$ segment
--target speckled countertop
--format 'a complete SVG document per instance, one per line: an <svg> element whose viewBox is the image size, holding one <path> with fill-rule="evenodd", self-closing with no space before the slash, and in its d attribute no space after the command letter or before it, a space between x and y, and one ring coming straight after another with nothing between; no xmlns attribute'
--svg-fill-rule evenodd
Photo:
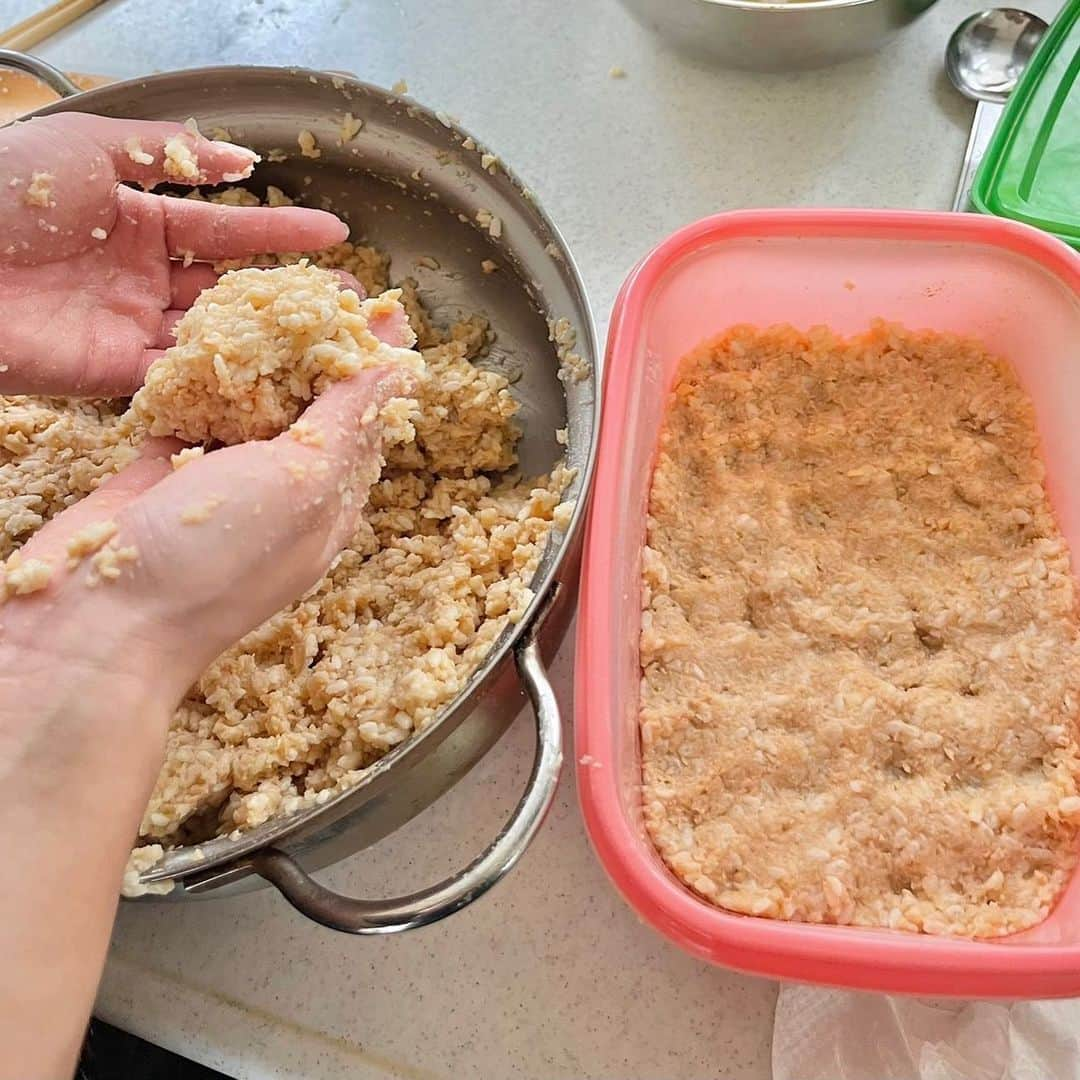
<svg viewBox="0 0 1080 1080"><path fill-rule="evenodd" d="M68 69L122 75L214 63L281 63L348 70L387 86L403 76L416 99L455 114L527 179L565 234L589 286L601 331L624 273L649 246L686 221L728 207L796 204L942 208L949 205L971 113L941 75L940 59L950 28L977 5L943 0L886 54L817 73L767 77L711 70L674 56L631 21L614 0L325 0L113 0L38 51ZM270 891L232 899L123 909L98 1002L102 1017L238 1078L626 1078L766 1080L775 985L706 966L684 955L637 922L609 885L588 848L576 805L571 762L546 827L514 873L484 900L440 925L398 937L354 939L308 923ZM383 895L430 883L468 859L498 828L522 787L533 751L530 725L520 722L454 791L388 840L323 874L328 884L356 894ZM45 0L0 0L0 24L9 26ZM553 673L565 707L571 707L570 650L565 647Z"/></svg>

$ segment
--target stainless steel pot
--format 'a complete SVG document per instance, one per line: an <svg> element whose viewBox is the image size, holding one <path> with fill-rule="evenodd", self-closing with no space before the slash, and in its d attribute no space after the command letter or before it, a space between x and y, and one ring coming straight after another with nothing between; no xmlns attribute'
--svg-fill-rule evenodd
<svg viewBox="0 0 1080 1080"><path fill-rule="evenodd" d="M782 71L822 67L878 50L899 30L931 6L936 0L793 0L783 3L749 0L621 0L626 8L641 22L684 51L732 67L763 71Z"/></svg>
<svg viewBox="0 0 1080 1080"><path fill-rule="evenodd" d="M227 127L233 139L262 153L283 148L289 159L259 166L251 186L273 184L313 206L328 205L352 223L354 232L389 252L397 266L416 276L437 320L476 310L488 316L499 337L485 363L509 375L522 406L521 466L529 474L550 470L565 452L554 432L567 427L566 458L579 471L567 495L578 503L565 535L553 534L533 582L535 597L520 624L508 628L469 683L436 723L387 755L354 787L317 807L267 822L234 840L225 838L174 850L142 878L145 883L174 882L167 899L223 895L270 882L300 911L324 925L354 933L390 933L433 922L474 901L511 869L537 831L554 795L561 764L561 720L543 663L565 635L576 593L581 528L589 495L599 403L595 332L583 284L561 237L533 196L506 166L483 169L479 144L450 119L346 75L297 69L213 68L162 74L81 93L64 75L35 58L0 50L0 64L36 74L65 99L38 111L42 114L70 109L114 116L182 121L194 115L204 132ZM390 899L358 899L335 894L308 875L388 835L444 793L494 744L524 703L526 693L536 716L537 750L527 789L503 830L480 856L459 873L422 892ZM579 381L559 381L556 351L545 319L568 318L589 373ZM314 133L322 154L316 161L298 154L297 135L303 128ZM474 223L481 208L501 219L501 237L493 237ZM341 123L346 111L364 123L357 137L342 144ZM480 262L487 257L499 262L501 273L484 274Z"/></svg>

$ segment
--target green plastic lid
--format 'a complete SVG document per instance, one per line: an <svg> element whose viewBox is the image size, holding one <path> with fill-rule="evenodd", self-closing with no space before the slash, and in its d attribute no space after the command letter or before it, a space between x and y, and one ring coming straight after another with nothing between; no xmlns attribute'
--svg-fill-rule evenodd
<svg viewBox="0 0 1080 1080"><path fill-rule="evenodd" d="M1080 0L1070 0L1047 32L1007 104L975 178L970 199L977 210L1035 225L1080 249Z"/></svg>

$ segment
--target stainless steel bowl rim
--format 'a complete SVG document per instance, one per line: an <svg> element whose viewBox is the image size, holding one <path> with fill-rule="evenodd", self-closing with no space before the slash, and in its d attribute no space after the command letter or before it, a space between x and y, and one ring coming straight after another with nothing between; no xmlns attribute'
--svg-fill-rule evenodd
<svg viewBox="0 0 1080 1080"><path fill-rule="evenodd" d="M813 70L864 56L880 48L934 4L934 0L764 0L621 0L622 5L643 25L675 49L705 63L715 63L736 69L771 73Z"/></svg>
<svg viewBox="0 0 1080 1080"><path fill-rule="evenodd" d="M790 2L782 3L754 0L693 0L707 6L738 9L748 11L759 11L784 12L862 7L877 4L881 0L790 0Z"/></svg>
<svg viewBox="0 0 1080 1080"><path fill-rule="evenodd" d="M140 875L143 883L152 884L198 876L214 868L243 862L244 857L275 845L322 814L346 802L368 782L417 753L455 713L464 708L501 663L521 646L527 649L550 601L557 573L580 530L587 510L596 456L596 442L601 406L601 373L594 321L583 280L563 237L529 187L500 159L500 168L551 235L579 295L585 318L574 323L579 347L591 362L589 381L592 394L591 436L584 464L579 467L580 484L575 508L565 532L550 536L542 572L530 583L534 595L521 620L506 629L462 690L429 727L411 737L373 764L358 783L336 794L325 803L274 818L233 839L226 836L167 852L163 862ZM95 100L126 90L143 90L181 78L196 84L212 78L239 74L289 75L308 81L331 83L336 90L346 87L360 95L406 102L411 114L426 118L432 125L448 131L459 147L468 138L478 145L482 142L459 123L412 100L339 71L253 65L225 65L166 72L117 82L73 95L70 80L38 59L0 50L0 66L13 66L37 76L67 97L33 111L30 115L43 115L77 108L92 112ZM548 312L548 317L558 317L559 312Z"/></svg>

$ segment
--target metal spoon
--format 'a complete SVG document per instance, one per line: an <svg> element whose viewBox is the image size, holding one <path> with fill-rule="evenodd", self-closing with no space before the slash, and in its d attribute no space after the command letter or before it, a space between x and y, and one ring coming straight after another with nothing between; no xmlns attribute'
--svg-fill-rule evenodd
<svg viewBox="0 0 1080 1080"><path fill-rule="evenodd" d="M957 90L977 103L971 131L952 209L960 211L968 209L972 180L1000 117L1003 105L1014 88L1048 26L1044 20L1033 14L1013 8L996 8L977 13L964 20L953 33L946 48L945 67L950 80Z"/></svg>

